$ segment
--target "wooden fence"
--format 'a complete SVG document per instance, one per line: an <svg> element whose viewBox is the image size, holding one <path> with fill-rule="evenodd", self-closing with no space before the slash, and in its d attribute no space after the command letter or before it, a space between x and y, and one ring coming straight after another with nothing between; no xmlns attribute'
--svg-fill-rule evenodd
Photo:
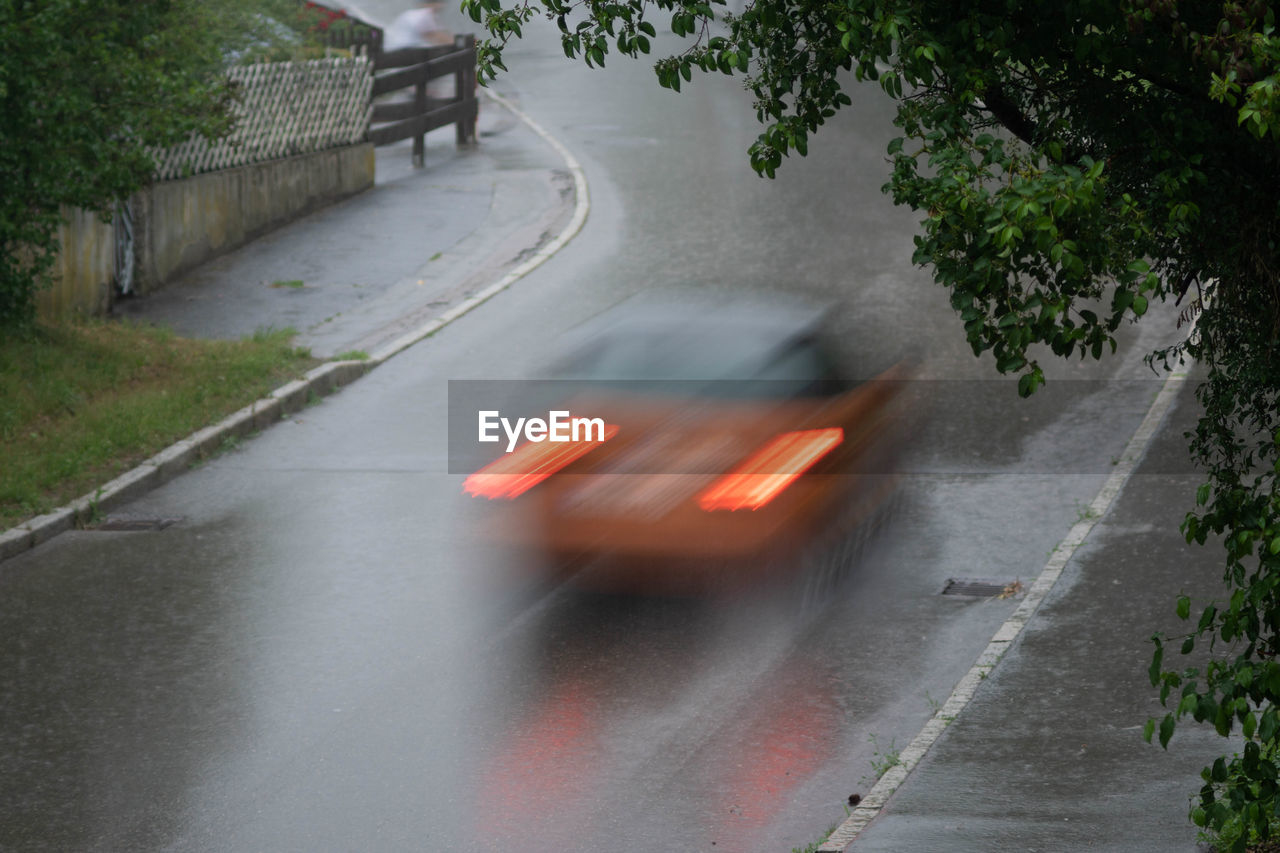
<svg viewBox="0 0 1280 853"><path fill-rule="evenodd" d="M422 167L425 154L425 133L455 123L457 144L473 143L476 138L476 122L478 114L475 37L469 34L456 36L452 45L408 49L373 54L375 75L372 94L376 98L412 87L412 99L375 103L369 140L376 145L383 145L413 137L413 165ZM429 95L428 83L449 76L455 78L452 98Z"/></svg>

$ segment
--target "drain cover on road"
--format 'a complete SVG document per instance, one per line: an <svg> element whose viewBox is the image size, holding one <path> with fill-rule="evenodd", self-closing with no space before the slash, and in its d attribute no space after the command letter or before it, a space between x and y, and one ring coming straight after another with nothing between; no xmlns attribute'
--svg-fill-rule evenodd
<svg viewBox="0 0 1280 853"><path fill-rule="evenodd" d="M942 591L943 595L975 597L996 597L1009 598L1023 593L1023 584L1019 581L965 578L953 578L948 580Z"/></svg>
<svg viewBox="0 0 1280 853"><path fill-rule="evenodd" d="M87 529L99 531L156 531L161 530L181 520L176 517L159 518L155 517L126 517L108 516L105 520L96 525L92 525Z"/></svg>

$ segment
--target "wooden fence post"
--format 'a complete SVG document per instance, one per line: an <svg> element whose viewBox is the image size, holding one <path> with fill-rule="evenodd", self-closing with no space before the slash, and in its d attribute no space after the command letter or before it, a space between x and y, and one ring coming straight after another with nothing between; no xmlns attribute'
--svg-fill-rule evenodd
<svg viewBox="0 0 1280 853"><path fill-rule="evenodd" d="M414 168L423 168L425 163L425 127L419 129L414 137L412 160ZM415 114L420 115L427 113L427 82L425 78L415 83Z"/></svg>
<svg viewBox="0 0 1280 853"><path fill-rule="evenodd" d="M412 100L374 103L370 120L369 141L378 146L413 138L413 163L415 167L425 166L425 134L454 123L458 145L475 143L478 107L475 35L456 35L452 43L428 48L407 48L391 52L377 51L373 62L374 74L372 93L373 98L413 87ZM454 76L454 90L450 98L429 97L429 81L449 76Z"/></svg>
<svg viewBox="0 0 1280 853"><path fill-rule="evenodd" d="M474 58L455 74L455 100L460 103L476 102L477 73ZM476 111L473 109L467 118L458 120L456 124L456 144L461 145L476 142ZM454 46L456 50L475 50L475 36L471 34L455 35Z"/></svg>

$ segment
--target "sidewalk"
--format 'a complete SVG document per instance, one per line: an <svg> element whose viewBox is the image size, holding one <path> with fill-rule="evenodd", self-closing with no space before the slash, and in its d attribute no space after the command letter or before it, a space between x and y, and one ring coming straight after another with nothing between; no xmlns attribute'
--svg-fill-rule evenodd
<svg viewBox="0 0 1280 853"><path fill-rule="evenodd" d="M299 332L298 343L322 358L356 350L369 353L442 313L493 282L556 235L570 219L574 203L573 181L559 155L506 109L490 100L483 100L478 125L479 145L458 149L451 126L427 135L426 168L411 168L411 140L377 150L375 186L364 193L311 214L199 268L151 295L118 301L115 314L165 325L186 336L236 338L266 327L291 327Z"/></svg>
<svg viewBox="0 0 1280 853"><path fill-rule="evenodd" d="M1178 728L1166 752L1140 738L1146 717L1164 715L1146 676L1153 648L1148 638L1158 630L1177 635L1188 629L1173 613L1178 592L1190 594L1197 614L1206 599L1221 596L1221 560L1216 547L1187 547L1177 529L1202 478L1190 471L1183 434L1194 422L1193 382L1187 383L1110 512L1098 522L1032 620L964 709L848 850L858 853L889 851L1196 851L1197 829L1186 816L1200 785L1199 770L1236 746L1188 718ZM1176 643L1167 652L1165 666L1180 667Z"/></svg>

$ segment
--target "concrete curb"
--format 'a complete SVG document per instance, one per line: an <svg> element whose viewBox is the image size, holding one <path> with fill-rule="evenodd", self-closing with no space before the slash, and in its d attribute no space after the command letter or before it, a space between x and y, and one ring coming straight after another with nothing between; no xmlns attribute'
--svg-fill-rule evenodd
<svg viewBox="0 0 1280 853"><path fill-rule="evenodd" d="M328 362L309 371L303 379L292 381L272 391L269 395L170 446L95 490L49 513L31 519L0 534L0 562L31 549L70 529L86 527L101 515L135 499L185 472L196 462L213 454L230 438L241 438L262 430L306 406L311 400L334 393L405 349L430 336L509 287L554 255L581 230L590 208L588 189L583 168L570 152L535 121L500 95L485 89L488 98L508 110L546 142L560 155L575 180L575 210L564 230L524 262L483 290L373 353L368 360Z"/></svg>
<svg viewBox="0 0 1280 853"><path fill-rule="evenodd" d="M886 772L847 817L816 850L820 853L844 853L879 812L950 724L960 715L980 686L1020 635L1057 582L1067 564L1098 522L1107 513L1141 460L1158 427L1187 381L1186 372L1173 372L1168 376L1105 483L1090 504L1084 517L1071 527L1064 539L1057 545L1016 610L997 630L982 653L956 685L948 698L899 756L899 763Z"/></svg>
<svg viewBox="0 0 1280 853"><path fill-rule="evenodd" d="M366 373L373 365L364 361L338 361L321 365L306 374L306 379L292 381L249 405L169 446L95 490L49 513L36 517L0 534L0 562L35 547L68 530L89 526L103 514L131 501L184 473L199 461L215 454L228 439L244 437L263 430L307 405L312 400L336 391Z"/></svg>
<svg viewBox="0 0 1280 853"><path fill-rule="evenodd" d="M590 209L589 192L583 169L575 157L557 140L534 120L504 97L485 88L484 95L513 114L553 148L560 155L573 178L575 190L575 207L570 221L559 234L525 261L510 271L496 282L474 294L462 302L371 354L371 361L378 364L437 331L506 289L550 258L582 229Z"/></svg>

